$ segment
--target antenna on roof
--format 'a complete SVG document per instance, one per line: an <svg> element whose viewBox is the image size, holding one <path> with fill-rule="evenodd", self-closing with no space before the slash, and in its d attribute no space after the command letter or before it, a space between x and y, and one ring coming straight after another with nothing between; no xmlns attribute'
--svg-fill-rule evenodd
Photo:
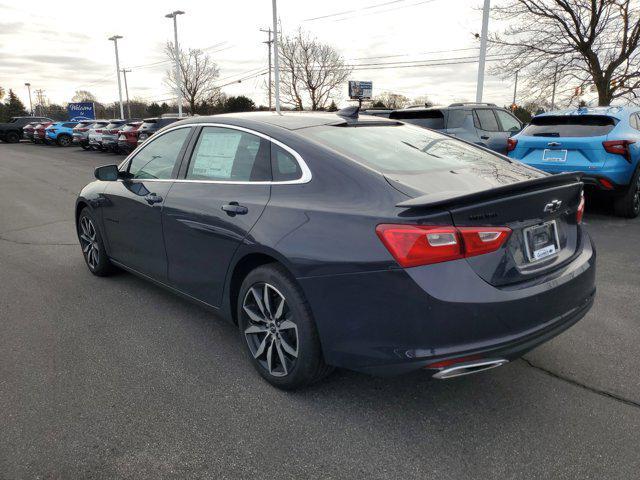
<svg viewBox="0 0 640 480"><path fill-rule="evenodd" d="M357 119L359 118L360 105L356 105L358 106L351 106L343 108L336 112L336 115L346 118Z"/></svg>

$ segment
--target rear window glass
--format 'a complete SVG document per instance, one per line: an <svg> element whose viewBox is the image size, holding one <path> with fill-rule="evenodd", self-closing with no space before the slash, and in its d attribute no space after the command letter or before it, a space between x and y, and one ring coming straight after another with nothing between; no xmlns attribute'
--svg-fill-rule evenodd
<svg viewBox="0 0 640 480"><path fill-rule="evenodd" d="M522 134L529 136L554 137L586 137L607 135L615 126L615 119L607 116L597 115L555 116L542 116L533 118L530 124L523 130Z"/></svg>
<svg viewBox="0 0 640 480"><path fill-rule="evenodd" d="M296 159L288 152L279 146L272 143L271 148L271 153L272 173L274 181L290 181L298 179L302 176L302 172Z"/></svg>
<svg viewBox="0 0 640 480"><path fill-rule="evenodd" d="M113 122L106 125L106 129L118 129L122 127L124 123L122 122Z"/></svg>
<svg viewBox="0 0 640 480"><path fill-rule="evenodd" d="M478 109L474 110L476 121L476 127L486 131L500 131L495 115L491 109Z"/></svg>
<svg viewBox="0 0 640 480"><path fill-rule="evenodd" d="M349 127L325 126L299 130L300 133L354 160L382 173L420 173L437 170L462 168L474 164L494 165L502 164L506 161L491 153L445 135L408 125L394 126Z"/></svg>
<svg viewBox="0 0 640 480"><path fill-rule="evenodd" d="M142 129L154 129L158 127L157 120L144 120L141 126Z"/></svg>
<svg viewBox="0 0 640 480"><path fill-rule="evenodd" d="M128 124L122 127L121 130L124 131L129 131L136 130L139 126L141 124L137 123L132 123L134 124Z"/></svg>
<svg viewBox="0 0 640 480"><path fill-rule="evenodd" d="M434 129L444 129L444 116L441 110L432 110L428 111L397 111L390 114L389 118L396 119L423 127Z"/></svg>
<svg viewBox="0 0 640 480"><path fill-rule="evenodd" d="M463 110L449 110L446 128L448 129L459 128L463 127L465 119L470 112Z"/></svg>

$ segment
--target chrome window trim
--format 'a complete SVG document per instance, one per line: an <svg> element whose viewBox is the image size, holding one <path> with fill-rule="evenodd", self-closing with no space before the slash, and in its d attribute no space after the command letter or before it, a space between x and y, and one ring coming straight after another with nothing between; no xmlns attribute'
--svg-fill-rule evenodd
<svg viewBox="0 0 640 480"><path fill-rule="evenodd" d="M130 179L148 182L167 182L188 183L211 184L259 185L282 185L305 184L311 181L312 174L307 164L299 153L287 145L267 135L248 128L227 124L210 122L212 123L194 123L172 127L164 131L160 135L149 137L156 139L169 132L180 128L207 127L214 127L227 128L244 132L255 135L271 142L289 152L296 160L302 172L301 177L295 180L277 181L235 181L217 180L173 179ZM148 140L143 143L140 150L135 150L117 167L120 171L134 156L138 154L152 142Z"/></svg>

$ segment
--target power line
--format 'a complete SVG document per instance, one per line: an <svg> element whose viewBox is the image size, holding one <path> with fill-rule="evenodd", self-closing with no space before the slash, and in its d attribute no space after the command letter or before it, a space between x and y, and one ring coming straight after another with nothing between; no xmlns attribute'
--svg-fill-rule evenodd
<svg viewBox="0 0 640 480"><path fill-rule="evenodd" d="M317 20L324 19L336 16L340 16L346 14L358 12L358 11L372 9L391 4L400 3L407 0L395 0L391 1L388 1L380 4L372 5L358 9L349 10L331 14L310 18L303 20L304 21L313 21Z"/></svg>
<svg viewBox="0 0 640 480"><path fill-rule="evenodd" d="M478 50L480 47L471 47L467 48L451 49L444 50L440 50L421 52L416 53L415 55L446 53L455 52L465 51ZM349 59L353 61L369 59L395 58L399 57L408 56L414 55L408 53L406 54L385 55L381 56L360 57Z"/></svg>

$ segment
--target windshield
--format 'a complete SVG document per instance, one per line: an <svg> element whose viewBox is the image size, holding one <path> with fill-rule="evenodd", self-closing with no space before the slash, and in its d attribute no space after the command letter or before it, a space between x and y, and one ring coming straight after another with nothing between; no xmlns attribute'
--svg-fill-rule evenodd
<svg viewBox="0 0 640 480"><path fill-rule="evenodd" d="M298 132L308 137L382 173L421 173L435 170L464 168L474 164L502 164L509 161L496 155L453 138L425 129L407 125L395 126L360 126L356 127L324 126L305 129Z"/></svg>
<svg viewBox="0 0 640 480"><path fill-rule="evenodd" d="M571 115L567 116L553 115L541 116L533 118L530 124L523 130L522 134L529 136L552 137L583 137L602 136L606 135L615 127L616 121L614 118L601 115Z"/></svg>

